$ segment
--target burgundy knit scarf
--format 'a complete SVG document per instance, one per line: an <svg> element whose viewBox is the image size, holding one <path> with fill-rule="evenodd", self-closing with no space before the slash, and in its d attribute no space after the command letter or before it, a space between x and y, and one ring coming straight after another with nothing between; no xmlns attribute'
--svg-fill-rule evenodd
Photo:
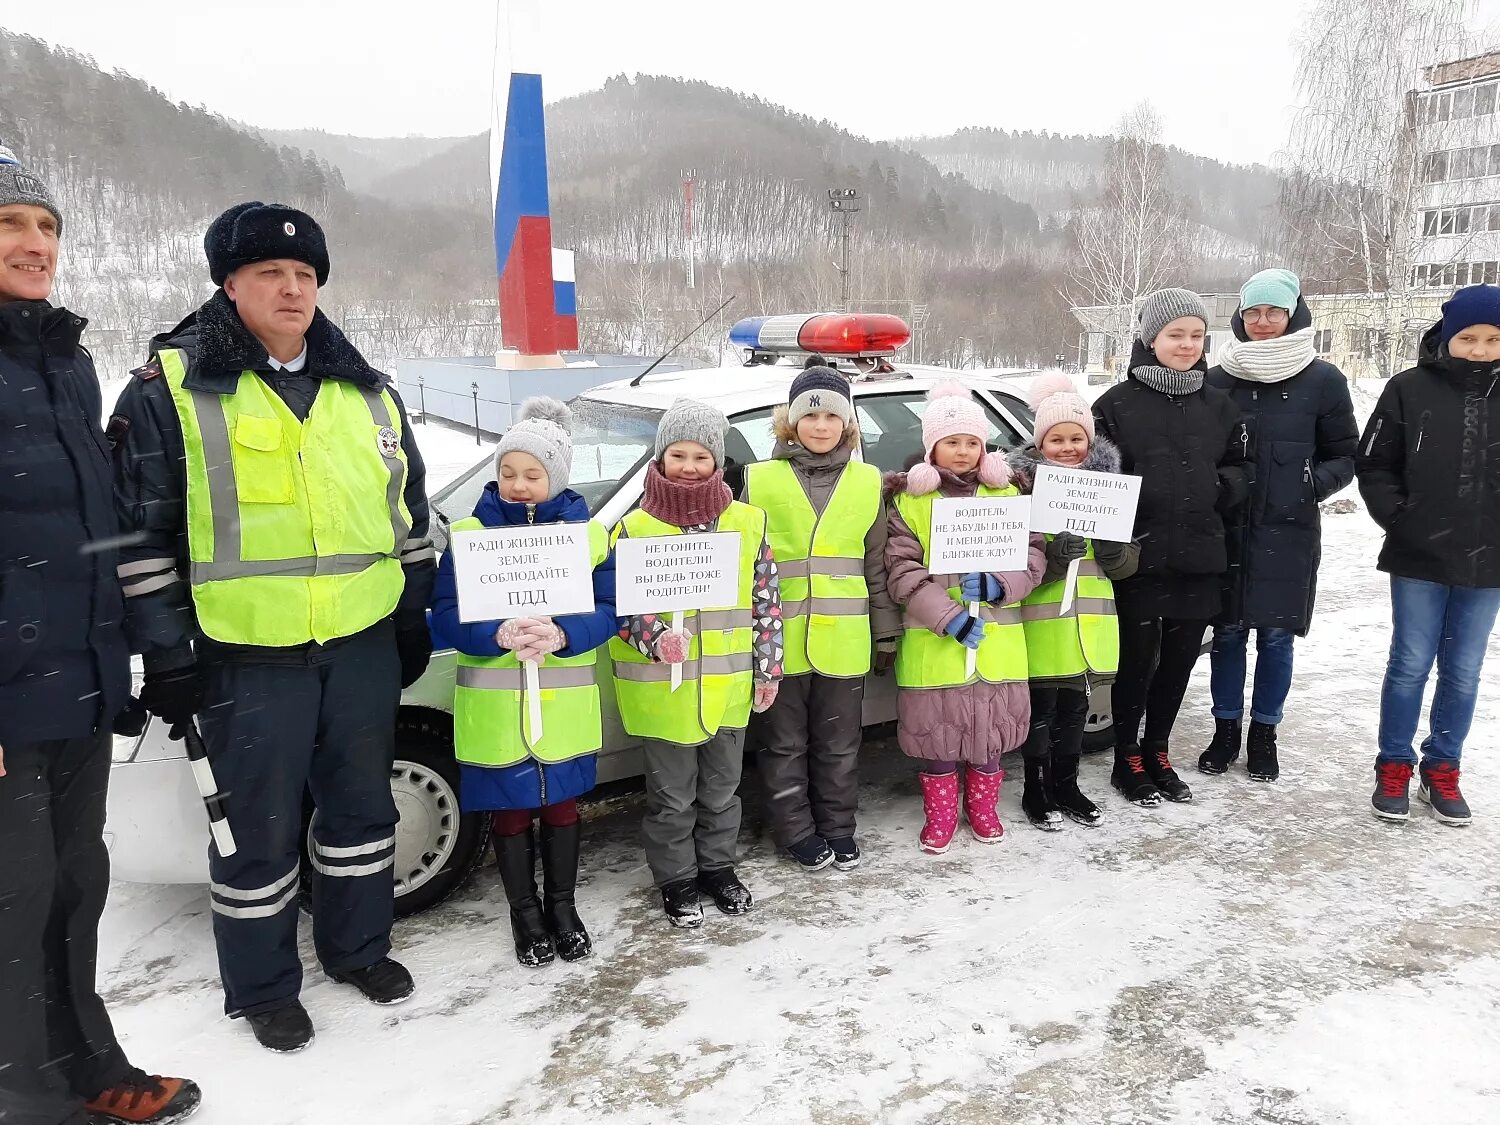
<svg viewBox="0 0 1500 1125"><path fill-rule="evenodd" d="M722 467L710 477L697 481L669 481L662 472L658 462L652 461L646 469L644 494L640 508L648 514L679 528L711 523L719 517L732 500L732 494L723 480Z"/></svg>

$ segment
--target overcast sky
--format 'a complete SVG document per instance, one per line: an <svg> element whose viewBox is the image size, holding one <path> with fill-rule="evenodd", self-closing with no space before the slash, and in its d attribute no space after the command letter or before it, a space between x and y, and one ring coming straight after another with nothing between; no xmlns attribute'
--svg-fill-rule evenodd
<svg viewBox="0 0 1500 1125"><path fill-rule="evenodd" d="M968 125L1074 133L1106 133L1124 110L1145 99L1157 106L1169 144L1229 161L1268 161L1283 144L1296 93L1295 35L1311 0L1267 0L1238 4L1199 0L1028 0L905 0L760 0L692 5L654 0L541 0L549 21L543 82L550 100L595 88L613 74L657 73L694 78L746 92L874 138L943 133ZM255 125L386 136L471 134L489 127L495 0L68 0L23 4L6 2L0 25L90 54L102 67L127 69L173 97ZM1480 0L1482 23L1500 17L1500 0Z"/></svg>

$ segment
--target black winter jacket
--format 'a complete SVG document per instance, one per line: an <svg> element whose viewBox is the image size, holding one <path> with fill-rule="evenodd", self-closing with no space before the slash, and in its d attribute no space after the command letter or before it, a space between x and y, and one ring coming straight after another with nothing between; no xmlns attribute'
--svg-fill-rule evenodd
<svg viewBox="0 0 1500 1125"><path fill-rule="evenodd" d="M1137 380L1134 369L1157 362L1153 352L1137 341L1128 378L1105 392L1093 405L1097 432L1119 448L1123 472L1143 476L1135 533L1141 547L1137 577L1171 581L1176 576L1220 576L1227 567L1223 514L1239 507L1248 496L1247 449L1240 439L1239 411L1225 393L1210 387L1182 396L1169 396Z"/></svg>
<svg viewBox="0 0 1500 1125"><path fill-rule="evenodd" d="M0 745L77 738L111 723L124 704L129 688L129 657L122 625L123 609L116 569L117 527L112 503L109 456L102 427L100 391L92 360L79 342L85 320L45 302L17 301L0 304Z"/></svg>
<svg viewBox="0 0 1500 1125"><path fill-rule="evenodd" d="M152 360L137 370L118 401L109 431L116 441L115 492L120 521L133 540L121 550L122 564L137 571L125 579L127 629L132 651L143 653L147 671L164 671L193 662L191 644L199 638L190 590L183 577L188 571L183 437L177 413L155 354L170 347L183 350L188 361L186 388L218 394L234 394L242 371L256 371L299 418L305 419L322 379L337 379L389 391L404 416L404 407L384 374L374 370L321 311L316 312L306 337L307 361L301 374L274 371L264 348L243 324L222 289L174 329L153 339ZM426 542L429 522L424 466L409 425L401 426L401 444L409 465L403 494L412 518L411 542ZM396 613L420 614L428 604L436 567L431 547L412 550L404 569L406 584ZM307 645L288 650L214 644L216 656L254 660L297 660ZM142 575L156 575L167 581L143 581Z"/></svg>
<svg viewBox="0 0 1500 1125"><path fill-rule="evenodd" d="M1486 588L1500 587L1500 363L1476 364L1449 358L1436 324L1422 338L1418 365L1390 379L1361 437L1357 462L1360 490L1372 517L1387 532L1378 567L1397 576L1456 586Z"/></svg>
<svg viewBox="0 0 1500 1125"><path fill-rule="evenodd" d="M1317 358L1300 372L1281 382L1263 383L1234 377L1219 366L1208 371L1208 384L1227 392L1240 410L1240 438L1253 465L1250 502L1226 522L1229 567L1225 577L1224 609L1219 622L1258 628L1281 628L1305 635L1311 623L1321 547L1320 503L1352 482L1358 433L1347 381L1336 366ZM1311 315L1301 301L1287 328L1289 333L1311 326ZM1231 323L1238 339L1248 339L1238 312Z"/></svg>

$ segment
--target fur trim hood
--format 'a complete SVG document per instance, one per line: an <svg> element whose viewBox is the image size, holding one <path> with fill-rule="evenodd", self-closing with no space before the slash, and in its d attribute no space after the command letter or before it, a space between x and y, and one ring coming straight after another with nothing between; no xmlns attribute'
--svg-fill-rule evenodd
<svg viewBox="0 0 1500 1125"><path fill-rule="evenodd" d="M1031 493L1038 466L1043 460L1039 451L1035 445L1029 443L1010 452L1007 459L1011 474L1011 481L1024 493ZM1117 447L1107 439L1101 436L1096 437L1083 464L1076 467L1084 470L1105 473L1119 473L1121 469L1121 456Z"/></svg>
<svg viewBox="0 0 1500 1125"><path fill-rule="evenodd" d="M774 407L771 418L771 431L776 440L784 446L795 446L800 444L795 431L789 420L789 405L784 404ZM860 443L860 431L856 420L851 420L846 426L841 446L852 451L858 448Z"/></svg>

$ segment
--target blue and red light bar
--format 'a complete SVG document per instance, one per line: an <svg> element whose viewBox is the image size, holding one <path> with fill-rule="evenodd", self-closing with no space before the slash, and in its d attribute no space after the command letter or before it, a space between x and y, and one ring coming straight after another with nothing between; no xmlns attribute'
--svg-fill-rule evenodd
<svg viewBox="0 0 1500 1125"><path fill-rule="evenodd" d="M901 318L887 314L848 313L844 314L792 314L746 318L735 324L728 335L731 343L757 352L790 353L818 353L829 356L848 357L875 357L892 355L911 340L911 330Z"/></svg>

